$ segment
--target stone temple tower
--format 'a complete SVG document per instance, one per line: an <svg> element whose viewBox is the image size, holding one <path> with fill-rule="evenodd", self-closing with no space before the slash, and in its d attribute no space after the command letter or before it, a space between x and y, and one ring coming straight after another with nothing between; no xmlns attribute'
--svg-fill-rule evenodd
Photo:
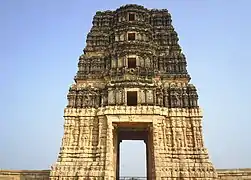
<svg viewBox="0 0 251 180"><path fill-rule="evenodd" d="M93 19L93 25L87 36L85 51L79 58L78 71L75 77L75 83L70 87L68 95L68 103L64 113L65 122L62 143L57 161L52 167L50 175L51 180L119 180L119 143L123 140L144 140L146 145L147 165L147 180L164 180L217 179L217 174L209 158L208 152L203 143L202 126L202 114L198 102L198 96L195 86L190 83L190 77L186 69L187 63L178 42L178 38L173 26L170 13L165 9L148 9L138 5L125 5L114 11L97 12Z"/></svg>

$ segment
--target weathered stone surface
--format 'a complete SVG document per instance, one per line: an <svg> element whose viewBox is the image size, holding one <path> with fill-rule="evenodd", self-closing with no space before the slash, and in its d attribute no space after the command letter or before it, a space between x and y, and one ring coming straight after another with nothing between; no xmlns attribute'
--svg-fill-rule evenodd
<svg viewBox="0 0 251 180"><path fill-rule="evenodd" d="M219 169L218 171L218 175L219 179L228 180L250 180L251 178L251 168L247 168L245 169Z"/></svg>
<svg viewBox="0 0 251 180"><path fill-rule="evenodd" d="M49 180L49 178L50 170L0 170L0 180ZM218 179L227 180L251 180L251 168L248 168L244 169L217 169Z"/></svg>
<svg viewBox="0 0 251 180"><path fill-rule="evenodd" d="M50 170L0 170L0 180L49 180L49 178Z"/></svg>
<svg viewBox="0 0 251 180"><path fill-rule="evenodd" d="M146 142L148 163L147 171L149 180L186 179L217 179L217 174L209 158L207 150L204 146L202 134L202 114L198 104L198 96L195 86L189 83L190 77L186 69L186 59L180 48L177 35L171 23L171 14L166 10L149 10L139 5L125 5L114 11L97 12L93 20L93 25L87 37L87 43L84 54L80 56L78 65L79 69L75 78L75 83L71 86L68 96L68 104L64 114L65 119L63 140L57 162L53 167L50 174L51 180L60 178L69 179L102 179L111 180L118 179L119 169L119 142L125 138L141 138ZM138 129L144 125L144 132L139 135L133 131L129 134L123 131L123 127Z"/></svg>

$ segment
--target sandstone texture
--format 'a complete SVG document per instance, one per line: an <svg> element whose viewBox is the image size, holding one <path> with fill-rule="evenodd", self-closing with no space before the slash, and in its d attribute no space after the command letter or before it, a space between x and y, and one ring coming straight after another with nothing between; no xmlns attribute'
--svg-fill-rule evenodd
<svg viewBox="0 0 251 180"><path fill-rule="evenodd" d="M190 83L190 77L186 68L186 59L178 43L178 36L172 25L171 14L165 9L147 9L142 6L132 4L123 6L114 11L97 12L93 19L93 25L87 36L85 51L79 58L78 71L75 77L75 83L70 87L68 95L68 103L64 113L65 122L64 127L64 134L60 151L57 162L53 166L50 175L51 180L64 179L98 180L102 179L109 180L119 179L119 143L126 139L140 139L145 141L147 152L147 178L151 180L188 179L217 179L217 173L209 159L208 151L204 146L202 131L202 113L198 103L198 95L195 86Z"/></svg>
<svg viewBox="0 0 251 180"><path fill-rule="evenodd" d="M0 180L49 180L49 178L50 170L0 170ZM251 180L251 168L246 168L248 169L219 169L215 170L217 171L219 180Z"/></svg>
<svg viewBox="0 0 251 180"><path fill-rule="evenodd" d="M50 170L0 170L0 180L49 180L49 178Z"/></svg>

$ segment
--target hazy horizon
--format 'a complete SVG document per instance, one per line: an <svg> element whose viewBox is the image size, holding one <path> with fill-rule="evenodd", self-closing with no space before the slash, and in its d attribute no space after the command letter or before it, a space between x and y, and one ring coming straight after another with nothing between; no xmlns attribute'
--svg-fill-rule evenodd
<svg viewBox="0 0 251 180"><path fill-rule="evenodd" d="M251 31L251 1L247 0L234 1L224 0L220 1L214 0L201 1L197 0L163 1L137 0L105 1L91 0L93 1L39 0L35 1L29 0L8 0L0 1L1 39L0 45L1 73L1 102L0 126L1 130L0 147L0 169L48 169L56 162L60 147L63 134L63 111L67 102L66 96L77 70L78 58L85 46L86 37L92 25L92 19L97 10L114 10L125 4L139 4L151 9L155 8L168 9L172 16L173 25L179 37L179 43L186 57L188 65L188 71L192 78L191 82L197 87L199 95L199 104L204 113L203 124L203 132L205 145L209 152L210 159L216 168L251 168L251 124L250 117L251 87L250 74L251 57L250 53ZM143 142L132 142L128 141L121 144L121 175L145 176L145 148Z"/></svg>

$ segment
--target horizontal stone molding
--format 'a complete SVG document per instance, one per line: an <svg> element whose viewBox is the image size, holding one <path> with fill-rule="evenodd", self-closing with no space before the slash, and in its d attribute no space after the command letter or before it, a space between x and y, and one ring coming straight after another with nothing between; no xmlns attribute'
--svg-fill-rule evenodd
<svg viewBox="0 0 251 180"><path fill-rule="evenodd" d="M66 117L75 117L79 116L86 117L90 117L108 115L158 115L170 117L193 117L202 118L202 112L201 108L185 109L187 108L168 108L156 106L105 106L107 107L95 108L65 108L64 115Z"/></svg>
<svg viewBox="0 0 251 180"><path fill-rule="evenodd" d="M37 179L45 180L49 180L49 178L50 170L0 170L0 179L3 180L18 180L25 179L25 176L29 177L30 180L39 180ZM251 168L242 168L238 169L216 169L216 171L218 175L218 179L227 180L251 180Z"/></svg>

